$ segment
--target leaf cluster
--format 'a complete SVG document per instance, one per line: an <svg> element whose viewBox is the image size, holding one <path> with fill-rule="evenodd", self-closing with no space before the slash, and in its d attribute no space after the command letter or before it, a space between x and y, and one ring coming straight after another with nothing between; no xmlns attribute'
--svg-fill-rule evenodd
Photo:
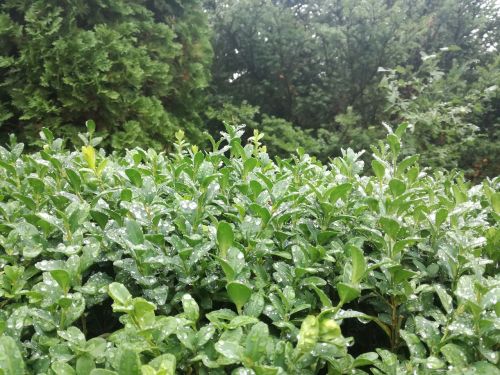
<svg viewBox="0 0 500 375"><path fill-rule="evenodd" d="M15 142L0 149L0 369L3 374L43 374L114 375L194 373L205 374L407 374L498 374L500 320L499 237L500 199L498 178L473 186L457 173L446 174L420 168L417 156L400 157L404 124L372 148L371 175L366 175L362 154L349 149L326 165L300 150L291 159L269 159L258 132L242 143L243 127L228 126L219 141L212 140L212 150L204 152L186 142L182 131L176 134L176 152L167 154L135 147L123 157L108 155L99 147L90 121L83 148L70 151L47 128L42 132L43 148L36 153L23 153L23 145Z"/></svg>

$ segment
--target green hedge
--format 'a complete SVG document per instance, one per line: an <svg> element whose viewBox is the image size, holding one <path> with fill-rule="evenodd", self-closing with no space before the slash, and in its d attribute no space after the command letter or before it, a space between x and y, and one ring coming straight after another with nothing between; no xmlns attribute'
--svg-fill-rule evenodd
<svg viewBox="0 0 500 375"><path fill-rule="evenodd" d="M138 148L128 151L124 157L106 155L92 138L93 126L91 122L82 150L66 151L47 129L42 132L45 145L39 152L24 155L22 143L0 148L0 372L7 375L28 374L221 374L498 374L500 321L499 233L500 198L498 177L473 187L458 174L435 173L419 166L415 156L398 159L404 125L373 148L371 169L364 166L359 154L349 149L326 166L300 151L289 160L270 160L256 134L245 144L241 143L242 127L229 127L209 153L185 143L182 132L177 133L176 152L168 155Z"/></svg>

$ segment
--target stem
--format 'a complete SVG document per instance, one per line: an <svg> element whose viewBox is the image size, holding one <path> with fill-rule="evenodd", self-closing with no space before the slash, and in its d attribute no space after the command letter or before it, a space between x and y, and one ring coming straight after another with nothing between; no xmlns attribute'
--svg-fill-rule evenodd
<svg viewBox="0 0 500 375"><path fill-rule="evenodd" d="M336 305L337 306L327 309L326 309L320 312L319 316L318 314L318 319L325 314L332 314L335 316L338 311L340 310L344 303L342 300Z"/></svg>
<svg viewBox="0 0 500 375"><path fill-rule="evenodd" d="M60 329L64 329L65 327L64 328L65 320L65 309L63 309L65 308L61 309L60 321L59 323Z"/></svg>
<svg viewBox="0 0 500 375"><path fill-rule="evenodd" d="M399 343L399 317L397 313L397 310L398 306L396 303L394 296L391 296L391 308L392 312L391 317L391 351L394 353Z"/></svg>
<svg viewBox="0 0 500 375"><path fill-rule="evenodd" d="M85 336L87 337L88 332L87 328L86 319L85 315L82 315L81 318L82 330Z"/></svg>

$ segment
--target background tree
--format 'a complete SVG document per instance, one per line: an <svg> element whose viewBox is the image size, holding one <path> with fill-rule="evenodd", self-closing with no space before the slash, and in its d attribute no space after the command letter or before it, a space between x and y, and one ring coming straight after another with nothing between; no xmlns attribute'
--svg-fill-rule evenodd
<svg viewBox="0 0 500 375"><path fill-rule="evenodd" d="M427 132L429 128L418 124L413 144L417 150L430 152L430 145L440 147L459 141L460 146L449 156L446 148L441 149L438 165L450 167L460 165L471 167L474 162L463 155L472 138L480 137L483 142L489 142L486 132L497 126L493 115L479 115L481 111L494 112L495 103L485 104L495 95L476 92L494 86L494 82L485 87L485 77L490 75L490 67L498 54L496 41L500 40L498 4L491 0L468 1L464 0L435 1L417 0L309 0L295 1L273 0L206 0L206 7L210 12L214 35L215 62L213 66L213 91L220 100L238 105L244 102L259 107L262 113L287 120L316 138L316 152L323 158L339 153L341 148L351 144L357 148L368 147L374 137L381 137L385 130L381 123L411 118L410 114L396 114L402 107L394 106L391 94L409 100L418 90L396 80L421 81L424 70L432 76L431 69L443 78L439 87L421 82L424 98L411 103L414 116L434 105L441 107L443 112L458 111L465 105L469 117L447 125L456 135L418 140L417 135ZM396 69L406 72L394 81L396 92L390 92L385 84L388 72ZM440 57L432 67L425 63L425 57L440 51ZM433 133L440 133L441 123L436 124ZM478 128L470 133L472 119ZM448 94L446 84L456 85ZM426 159L435 164L435 156ZM426 97L433 89L435 94Z"/></svg>
<svg viewBox="0 0 500 375"><path fill-rule="evenodd" d="M12 131L29 140L43 127L49 127L58 135L73 137L88 119L94 119L98 128L107 138L107 144L119 148L141 145L164 147L177 128L184 127L192 138L196 138L201 124L198 112L202 98L200 90L208 85L210 76L209 67L212 58L209 29L200 2L196 0L138 0L76 0L69 3L56 0L7 0L0 3L0 72L2 79L0 86L0 130L4 136Z"/></svg>

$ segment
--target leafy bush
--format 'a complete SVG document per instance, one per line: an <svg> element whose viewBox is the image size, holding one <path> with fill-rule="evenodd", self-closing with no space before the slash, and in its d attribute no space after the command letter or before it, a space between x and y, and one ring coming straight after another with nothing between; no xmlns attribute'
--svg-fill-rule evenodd
<svg viewBox="0 0 500 375"><path fill-rule="evenodd" d="M403 152L407 154L420 153L423 163L437 167L473 169L477 171L467 171L474 177L484 177L484 173L493 176L499 175L498 165L495 171L495 161L498 157L498 137L496 129L498 122L495 116L495 101L499 94L500 75L497 68L500 60L491 66L490 71L478 69L473 63L463 66L455 65L446 73L437 65L443 62L450 51L446 50L430 56L422 54L423 64L415 73L410 68L380 69L386 73L379 86L386 92L388 103L386 110L392 122L408 121L412 126L412 134L407 140L408 145ZM493 160L492 166L483 165L481 169L476 167L477 161L486 158ZM467 77L475 74L473 79ZM467 81L475 80L473 84Z"/></svg>
<svg viewBox="0 0 500 375"><path fill-rule="evenodd" d="M221 104L217 103L215 108L211 107L206 111L207 123L209 129L211 132L223 130L225 124L242 124L251 129L263 131L260 138L266 143L266 151L272 156L278 156L287 158L299 148L304 148L308 153L316 155L324 152L326 148L320 141L311 135L311 130L304 130L281 118L261 114L258 107L252 106L244 102L238 106L226 103Z"/></svg>
<svg viewBox="0 0 500 375"><path fill-rule="evenodd" d="M500 324L499 232L500 198L498 177L473 187L459 173L436 173L418 166L416 156L399 158L404 125L373 148L372 176L363 175L362 155L349 149L326 165L301 152L287 160L271 161L256 135L242 145L242 127L228 127L209 153L185 143L182 132L177 133L176 153L168 155L138 148L128 151L124 157L106 155L94 139L92 122L81 150L69 151L46 129L42 133L45 144L38 153L23 154L23 145L12 142L9 148L0 148L0 266L0 367L2 374L128 374L252 374L401 374L406 373L497 374Z"/></svg>

